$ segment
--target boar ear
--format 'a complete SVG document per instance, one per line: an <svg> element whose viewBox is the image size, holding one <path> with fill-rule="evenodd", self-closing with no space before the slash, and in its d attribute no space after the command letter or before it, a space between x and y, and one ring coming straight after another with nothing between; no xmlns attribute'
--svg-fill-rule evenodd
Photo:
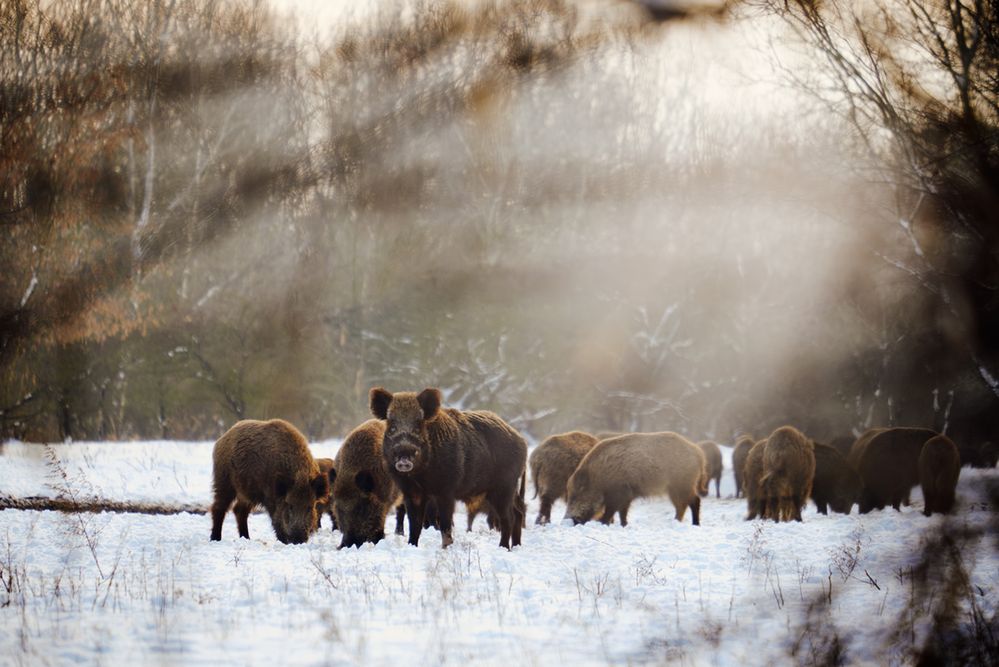
<svg viewBox="0 0 999 667"><path fill-rule="evenodd" d="M418 402L421 407L423 414L425 420L430 420L434 418L438 412L441 405L442 399L441 392L435 388L426 388L417 397Z"/></svg>
<svg viewBox="0 0 999 667"><path fill-rule="evenodd" d="M360 490L366 493L372 492L374 488L374 478L370 472L362 470L355 475L355 483Z"/></svg>
<svg viewBox="0 0 999 667"><path fill-rule="evenodd" d="M313 478L310 482L313 492L317 498L325 498L329 496L330 491L329 480L328 476L320 474Z"/></svg>
<svg viewBox="0 0 999 667"><path fill-rule="evenodd" d="M369 406L372 413L377 419L386 420L388 409L393 399L393 395L382 387L375 387L370 390L369 395Z"/></svg>

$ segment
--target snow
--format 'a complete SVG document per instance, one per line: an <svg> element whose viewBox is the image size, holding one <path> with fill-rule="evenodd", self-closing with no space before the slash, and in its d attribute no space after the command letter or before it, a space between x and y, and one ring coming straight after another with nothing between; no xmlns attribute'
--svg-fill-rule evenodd
<svg viewBox="0 0 999 667"><path fill-rule="evenodd" d="M337 552L339 537L326 526L305 545L282 545L275 540L266 514L250 516L250 540L238 540L233 515L227 516L222 543L209 543L210 519L204 515L76 514L6 510L0 516L0 664L132 663L150 662L216 665L319 664L674 664L699 665L789 664L791 647L801 637L809 606L832 590L831 616L823 622L845 638L849 664L899 664L906 657L888 642L899 626L912 584L905 572L917 561L922 541L944 519L922 517L920 491L914 489L912 506L862 516L818 515L810 504L800 525L745 522L745 501L732 499L731 450L723 447L726 467L720 500L712 495L702 501L702 526L675 522L669 500L641 500L632 507L628 525L533 526L538 501L529 500L529 523L522 548L503 551L481 515L472 533L456 531L454 546L442 551L438 532L426 530L417 549L391 533L379 544ZM211 443L146 442L54 444L52 450L74 487L110 499L208 505ZM0 496L54 495L59 481L41 446L13 442L0 450ZM992 535L964 555L987 614L995 613L999 561ZM977 484L998 472L963 469L961 475L959 521L984 528L991 516L975 498ZM336 442L315 444L316 455L333 456ZM565 505L558 503L552 517L560 519ZM460 510L455 525L464 528L466 518ZM918 637L925 618L912 627Z"/></svg>

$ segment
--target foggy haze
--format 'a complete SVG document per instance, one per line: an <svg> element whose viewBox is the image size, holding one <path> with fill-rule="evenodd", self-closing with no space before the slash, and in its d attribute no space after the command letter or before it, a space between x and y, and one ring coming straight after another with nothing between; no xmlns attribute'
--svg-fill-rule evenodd
<svg viewBox="0 0 999 667"><path fill-rule="evenodd" d="M7 432L28 438L169 436L211 437L239 417L282 417L301 425L311 437L341 435L367 415L367 390L379 384L398 391L439 385L451 405L495 409L535 439L560 430L668 430L727 441L743 430L763 435L782 423L796 423L816 438L832 438L893 421L946 428L948 404L964 385L929 378L918 389L893 369L905 361L906 322L934 317L929 294L908 266L916 253L883 166L873 163L844 118L790 82L781 68L812 68L799 51L784 46L791 32L772 16L748 12L651 24L631 3L525 3L518 10L486 4L417 4L402 17L374 6L279 3L277 15L239 3L202 11L185 2L169 12L135 9L97 22L158 26L163 43L94 42L95 76L144 63L89 116L52 118L50 151L74 144L72 159L96 165L103 204L76 182L43 213L64 221L56 233L37 226L14 234L6 253L20 258L4 292L6 302L40 303L36 326L7 346L3 404L25 409L8 411ZM44 296L79 278L89 259L114 274L76 302L49 304ZM115 242L133 248L130 260L103 260ZM951 334L966 336L959 320Z"/></svg>

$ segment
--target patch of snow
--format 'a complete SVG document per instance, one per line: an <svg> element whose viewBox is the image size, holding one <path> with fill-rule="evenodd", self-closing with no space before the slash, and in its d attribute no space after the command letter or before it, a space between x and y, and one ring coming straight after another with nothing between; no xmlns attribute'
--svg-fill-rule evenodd
<svg viewBox="0 0 999 667"><path fill-rule="evenodd" d="M711 495L702 501L701 527L675 521L671 504L665 499L635 501L627 525L560 526L564 503L556 503L551 526L534 526L539 501L530 498L523 545L507 553L481 516L472 532L464 533L465 515L459 503L454 546L442 551L438 532L426 530L417 549L391 533L380 544L338 551L339 536L326 525L305 545L278 544L265 514L249 518L250 540L238 539L233 514L226 518L221 543L209 542L210 518L202 515L66 514L43 511L0 511L0 573L10 588L0 587L0 663L126 663L147 662L236 665L297 664L615 664L680 663L688 665L788 664L810 605L833 585L827 625L845 638L848 664L899 662L888 646L913 584L897 574L916 562L922 541L943 519L922 517L918 488L909 507L865 514L819 516L810 504L801 523L744 522L745 501L732 498L731 447L721 448L726 467L720 500ZM77 474L105 498L210 503L211 442L144 442L55 445L51 446L71 480ZM9 441L0 454L2 493L18 496L52 493L44 447ZM988 537L965 557L986 615L996 611L999 557ZM976 484L997 472L962 469L958 513L970 527L986 527L992 516L974 501ZM338 443L331 441L312 446L318 456L333 456ZM916 635L930 619L915 619ZM856 568L844 575L851 557Z"/></svg>

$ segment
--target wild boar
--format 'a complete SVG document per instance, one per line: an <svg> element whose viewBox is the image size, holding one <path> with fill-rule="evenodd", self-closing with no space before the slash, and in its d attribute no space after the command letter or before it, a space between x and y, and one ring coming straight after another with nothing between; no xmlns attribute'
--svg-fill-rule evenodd
<svg viewBox="0 0 999 667"><path fill-rule="evenodd" d="M878 430L858 449L859 439L851 451L851 462L856 459L856 467L863 481L863 488L859 502L859 513L867 513L874 509L882 509L889 505L900 511L902 503L907 504L911 488L920 483L918 460L924 443L938 434L933 430L922 428L896 427Z"/></svg>
<svg viewBox="0 0 999 667"><path fill-rule="evenodd" d="M249 538L247 519L254 506L263 505L269 514L277 539L283 543L303 544L318 527L317 504L325 502L329 494L329 483L312 456L305 438L294 426L284 420L274 419L269 421L245 420L238 422L217 441L213 450L213 493L211 541L221 540L222 525L226 514L233 503L240 537Z"/></svg>
<svg viewBox="0 0 999 667"><path fill-rule="evenodd" d="M736 496L745 495L744 483L745 467L746 462L749 452L755 443L754 439L750 436L746 435L741 435L737 441L733 450L732 463L736 489Z"/></svg>
<svg viewBox="0 0 999 667"><path fill-rule="evenodd" d="M332 498L338 526L343 535L339 548L361 545L366 542L376 543L383 539L386 518L390 510L398 505L401 499L400 491L383 465L382 450L385 425L382 421L372 419L363 423L349 433L337 453L335 464L336 475L332 486ZM396 534L403 534L402 513L396 512Z"/></svg>
<svg viewBox="0 0 999 667"><path fill-rule="evenodd" d="M759 492L758 503L763 517L777 521L802 520L801 512L810 495L815 473L815 456L812 442L793 426L781 426L768 437L762 451L762 472L758 483Z"/></svg>
<svg viewBox="0 0 999 667"><path fill-rule="evenodd" d="M317 528L321 528L322 516L324 513L329 515L331 522L333 531L337 531L337 524L333 509L333 500L332 495L328 495L326 500L317 503ZM322 474L326 475L331 486L335 477L334 463L333 459L327 458L314 458Z"/></svg>
<svg viewBox="0 0 999 667"><path fill-rule="evenodd" d="M438 388L428 388L419 393L401 392L393 394L379 387L370 391L370 407L374 417L387 421L382 453L385 464L403 495L409 519L409 543L418 545L428 500L436 501L443 548L451 544L455 500L466 502L483 495L498 517L501 535L500 546L508 549L520 544L526 507L525 502L527 444L522 436L494 413L486 411L464 411L441 407L442 397Z"/></svg>
<svg viewBox="0 0 999 667"><path fill-rule="evenodd" d="M938 435L926 441L922 446L918 462L920 481L924 497L924 515L929 516L935 512L947 514L952 511L955 501L955 494L961 466L961 459L957 445L946 436Z"/></svg>
<svg viewBox="0 0 999 667"><path fill-rule="evenodd" d="M540 497L540 509L535 524L545 524L550 522L552 506L556 499L567 499L567 483L569 478L576 469L583 458L598 442L597 438L579 430L547 437L530 455L529 464L535 489L535 497Z"/></svg>
<svg viewBox="0 0 999 667"><path fill-rule="evenodd" d="M691 510L693 525L699 525L700 491L704 488L707 473L705 457L700 448L675 432L629 434L601 441L586 454L568 481L568 504L566 515L575 524L585 523L602 512L601 522L609 524L614 514L618 512L622 526L627 526L627 514L631 503L635 498L668 495L674 507L676 520L682 521L687 508Z"/></svg>
<svg viewBox="0 0 999 667"><path fill-rule="evenodd" d="M810 496L821 514L827 514L829 508L838 513L850 514L853 504L859 500L862 486L862 482L859 475L839 450L834 447L815 442L814 446L815 462L815 475Z"/></svg>
<svg viewBox="0 0 999 667"><path fill-rule="evenodd" d="M702 441L696 444L698 444L705 456L707 464L707 480L714 479L716 486L716 497L720 499L720 482L723 470L723 464L721 452L717 444L711 441ZM705 485L705 493L702 495L707 495L708 489Z"/></svg>

